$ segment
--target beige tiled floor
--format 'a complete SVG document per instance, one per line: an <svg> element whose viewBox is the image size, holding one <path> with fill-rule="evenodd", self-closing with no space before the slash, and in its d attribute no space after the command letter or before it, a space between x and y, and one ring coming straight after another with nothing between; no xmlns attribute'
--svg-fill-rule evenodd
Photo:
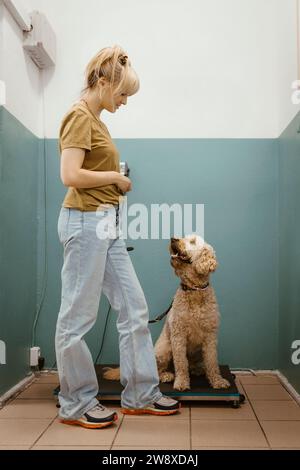
<svg viewBox="0 0 300 470"><path fill-rule="evenodd" d="M36 379L32 385L0 411L0 451L6 449L31 449L35 450L52 449L96 449L100 450L155 449L191 449L195 450L202 449L300 449L300 407L283 387L275 376L238 375L236 382L240 391L246 395L246 402L238 409L234 409L225 403L190 401L182 401L182 410L180 414L166 417L160 417L148 415L130 416L121 414L119 402L101 402L118 412L119 420L110 427L100 430L90 430L79 427L62 425L57 418L56 400L53 396L53 390L58 382L56 374L48 374Z"/></svg>

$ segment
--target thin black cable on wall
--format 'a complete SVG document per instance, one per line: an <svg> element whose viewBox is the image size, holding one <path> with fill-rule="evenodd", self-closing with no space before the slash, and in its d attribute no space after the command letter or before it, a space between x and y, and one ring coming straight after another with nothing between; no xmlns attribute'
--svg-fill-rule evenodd
<svg viewBox="0 0 300 470"><path fill-rule="evenodd" d="M46 141L45 110L44 87L44 82L43 78L44 74L44 70L42 70L41 73L42 102L43 104L42 108L43 116L43 158L44 172L43 176L44 190L44 250L44 271L42 289L41 299L39 305L37 305L37 309L32 329L32 337L31 341L32 347L37 345L35 344L36 340L36 330L41 311L45 298L48 276L48 271L47 248L48 241L47 232L47 162Z"/></svg>

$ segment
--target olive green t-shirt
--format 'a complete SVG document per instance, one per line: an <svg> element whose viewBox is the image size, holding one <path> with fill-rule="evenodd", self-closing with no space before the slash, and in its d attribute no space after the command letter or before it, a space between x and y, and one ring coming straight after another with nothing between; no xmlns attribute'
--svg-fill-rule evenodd
<svg viewBox="0 0 300 470"><path fill-rule="evenodd" d="M109 132L106 126L87 106L85 102L79 101L73 105L69 111L63 117L59 133L59 148L60 154L65 148L75 147L85 149L85 157L82 166L83 169L94 171L113 171L120 172L120 166L119 153L113 142ZM95 211L105 205L117 204L123 200L123 196L117 185L113 184L109 184L101 187L85 188L79 188L69 187L63 202L62 206L68 208L74 208L84 211Z"/></svg>

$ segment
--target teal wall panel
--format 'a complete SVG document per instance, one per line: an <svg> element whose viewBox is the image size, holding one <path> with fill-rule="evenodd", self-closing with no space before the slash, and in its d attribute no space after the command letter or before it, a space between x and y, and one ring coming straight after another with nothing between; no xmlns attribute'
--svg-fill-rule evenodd
<svg viewBox="0 0 300 470"><path fill-rule="evenodd" d="M279 245L279 360L279 368L293 386L300 392L300 364L293 364L291 357L294 350L291 348L293 341L300 340L300 245L300 219L299 215L300 197L300 134L297 132L300 126L300 112L282 134L279 140L280 158L279 163L280 173L279 196L280 203L279 224L280 228Z"/></svg>
<svg viewBox="0 0 300 470"><path fill-rule="evenodd" d="M37 138L18 122L8 111L0 107L0 145L1 149L0 160L0 265L0 339L6 343L6 365L0 365L0 395L20 381L30 372L29 359L29 350L31 343L31 331L36 308L37 242L37 198L39 142Z"/></svg>

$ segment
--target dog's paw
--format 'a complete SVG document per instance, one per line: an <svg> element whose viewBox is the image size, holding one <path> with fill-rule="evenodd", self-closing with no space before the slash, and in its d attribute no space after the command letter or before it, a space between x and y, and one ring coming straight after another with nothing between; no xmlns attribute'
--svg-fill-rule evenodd
<svg viewBox="0 0 300 470"><path fill-rule="evenodd" d="M107 367L103 368L103 378L105 378L107 380L116 380L114 381L120 380L120 368L114 368Z"/></svg>
<svg viewBox="0 0 300 470"><path fill-rule="evenodd" d="M159 374L160 381L164 383L172 382L173 381L175 377L174 373L166 371Z"/></svg>
<svg viewBox="0 0 300 470"><path fill-rule="evenodd" d="M216 377L216 378L210 381L211 385L214 389L221 389L228 388L230 387L230 383L227 380L220 376L221 377Z"/></svg>
<svg viewBox="0 0 300 470"><path fill-rule="evenodd" d="M180 378L176 378L174 383L173 388L179 391L189 390L190 388L190 384L189 380Z"/></svg>

